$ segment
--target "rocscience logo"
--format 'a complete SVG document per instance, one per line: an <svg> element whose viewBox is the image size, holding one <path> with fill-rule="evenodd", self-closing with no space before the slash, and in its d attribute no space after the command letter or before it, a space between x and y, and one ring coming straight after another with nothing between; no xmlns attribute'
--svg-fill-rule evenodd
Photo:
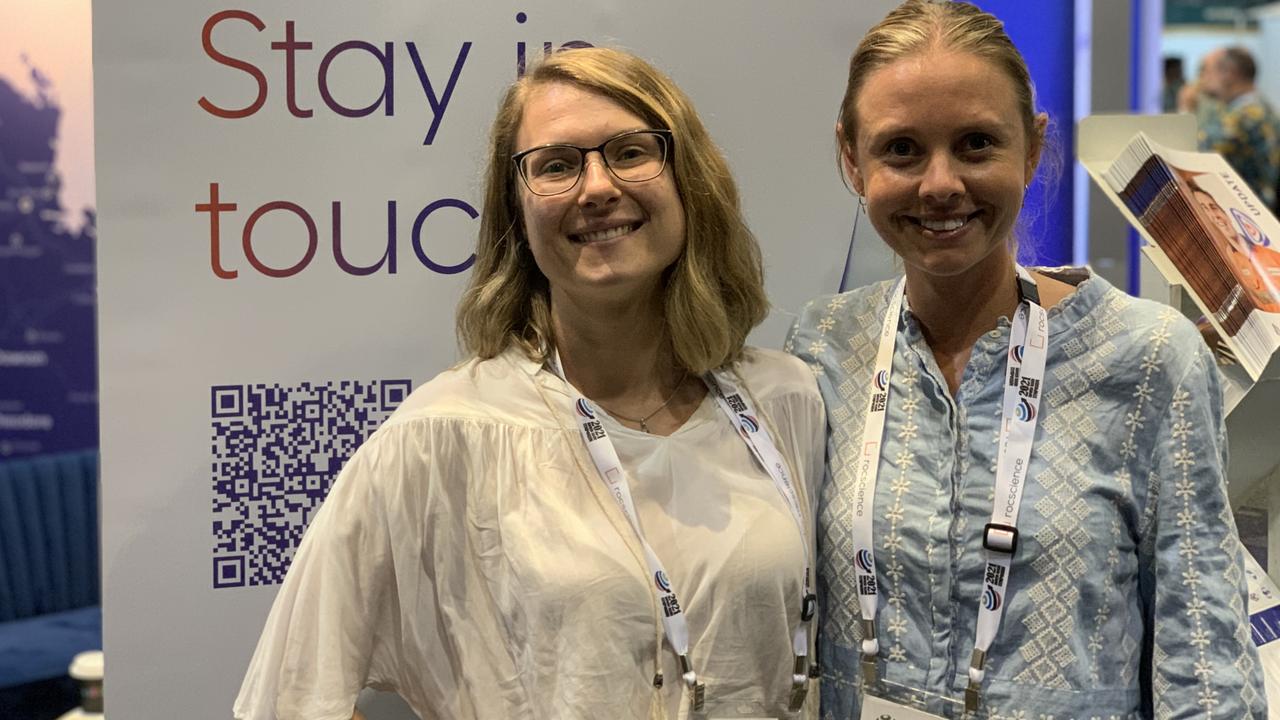
<svg viewBox="0 0 1280 720"><path fill-rule="evenodd" d="M990 611L994 611L1000 608L1002 601L1000 594L991 586L987 585L984 592L983 601L985 608Z"/></svg>
<svg viewBox="0 0 1280 720"><path fill-rule="evenodd" d="M1020 398L1016 410L1016 415L1019 421L1028 422L1032 420L1036 417L1036 411L1033 405L1025 398Z"/></svg>
<svg viewBox="0 0 1280 720"><path fill-rule="evenodd" d="M671 591L669 580L663 571L660 570L655 573L654 578L656 587L661 591L665 593L670 593Z"/></svg>
<svg viewBox="0 0 1280 720"><path fill-rule="evenodd" d="M871 552L867 549L863 549L858 552L856 556L856 563L861 570L866 573L874 573L874 564Z"/></svg>
<svg viewBox="0 0 1280 720"><path fill-rule="evenodd" d="M886 390L889 378L889 374L887 370L880 370L875 376L873 381L876 390L882 392Z"/></svg>

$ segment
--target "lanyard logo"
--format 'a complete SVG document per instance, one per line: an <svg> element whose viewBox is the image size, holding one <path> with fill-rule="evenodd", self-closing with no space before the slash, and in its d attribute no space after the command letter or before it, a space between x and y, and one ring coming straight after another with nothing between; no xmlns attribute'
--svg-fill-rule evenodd
<svg viewBox="0 0 1280 720"><path fill-rule="evenodd" d="M877 391L883 392L887 388L889 377L889 372L886 370L881 370L874 376L874 385Z"/></svg>
<svg viewBox="0 0 1280 720"><path fill-rule="evenodd" d="M759 424L757 419L750 415L746 414L740 414L739 417L741 428L746 433L756 433L759 429Z"/></svg>
<svg viewBox="0 0 1280 720"><path fill-rule="evenodd" d="M656 586L661 591L665 593L671 593L671 587L668 578L662 570L658 570L654 576Z"/></svg>
<svg viewBox="0 0 1280 720"><path fill-rule="evenodd" d="M1024 422L1028 422L1032 420L1036 417L1036 411L1034 406L1025 398L1020 398L1016 408L1016 413L1017 419Z"/></svg>
<svg viewBox="0 0 1280 720"><path fill-rule="evenodd" d="M1017 345L1011 349L1010 354L1011 358L1016 362L1020 364L1024 361L1023 360L1025 345Z"/></svg>
<svg viewBox="0 0 1280 720"><path fill-rule="evenodd" d="M987 610L992 611L999 609L1002 601L1000 594L990 585L986 585L983 598L984 605Z"/></svg>
<svg viewBox="0 0 1280 720"><path fill-rule="evenodd" d="M592 408L585 398L581 398L576 401L576 410L579 415L585 418L594 420L596 417Z"/></svg>
<svg viewBox="0 0 1280 720"><path fill-rule="evenodd" d="M856 561L857 565L863 572L870 573L875 573L873 558L871 551L865 548L857 552Z"/></svg>

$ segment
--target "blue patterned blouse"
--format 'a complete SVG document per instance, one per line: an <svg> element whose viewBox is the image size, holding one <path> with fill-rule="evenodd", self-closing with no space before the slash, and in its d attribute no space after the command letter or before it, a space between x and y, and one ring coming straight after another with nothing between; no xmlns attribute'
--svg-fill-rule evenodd
<svg viewBox="0 0 1280 720"><path fill-rule="evenodd" d="M1242 559L1225 492L1226 438L1217 372L1212 357L1191 324L1168 306L1132 298L1082 270L1054 272L1078 290L1049 311L1050 345L1036 437L1019 521L1020 544L1012 565L1006 611L988 659L982 717L1037 720L1164 718L1264 719L1266 714L1260 667L1247 626ZM893 684L962 699L974 640L984 558L980 533L991 516L998 430L1009 325L1006 319L976 343L954 399L916 321L905 302L894 355L889 407L875 499L874 538L880 590L880 675ZM858 718L861 635L851 540L851 488L879 331L893 283L882 283L809 303L787 340L787 349L811 364L829 412L828 478L820 499L821 717Z"/></svg>

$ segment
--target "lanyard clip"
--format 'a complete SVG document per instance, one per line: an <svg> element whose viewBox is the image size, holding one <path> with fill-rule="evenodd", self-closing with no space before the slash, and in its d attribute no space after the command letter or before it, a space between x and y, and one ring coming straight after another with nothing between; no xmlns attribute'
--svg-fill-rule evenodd
<svg viewBox="0 0 1280 720"><path fill-rule="evenodd" d="M1040 304L1040 299L1036 282L1032 279L1022 277L1020 274L1017 279L1017 286L1019 302L1028 302L1036 304Z"/></svg>
<svg viewBox="0 0 1280 720"><path fill-rule="evenodd" d="M1019 535L1017 528L1013 526L993 522L985 525L983 536L983 546L986 550L1008 555L1012 555L1016 553Z"/></svg>
<svg viewBox="0 0 1280 720"><path fill-rule="evenodd" d="M808 691L807 657L803 656L796 656L793 669L792 686L789 707L789 711L796 712L802 708Z"/></svg>
<svg viewBox="0 0 1280 720"><path fill-rule="evenodd" d="M693 694L692 703L692 710L698 712L703 711L705 703L706 685L701 682L695 682L691 689Z"/></svg>
<svg viewBox="0 0 1280 720"><path fill-rule="evenodd" d="M878 674L875 656L869 656L863 655L861 662L861 667L863 683L864 688L877 684L878 680Z"/></svg>
<svg viewBox="0 0 1280 720"><path fill-rule="evenodd" d="M976 647L972 654L969 672L969 682L965 692L965 713L976 713L980 703L981 685L985 675L986 652Z"/></svg>
<svg viewBox="0 0 1280 720"><path fill-rule="evenodd" d="M874 620L861 619L860 623L862 627L863 638L861 643L862 657L861 665L864 687L876 684L878 676L876 660L878 655L879 649L878 641L876 637L876 629Z"/></svg>
<svg viewBox="0 0 1280 720"><path fill-rule="evenodd" d="M980 704L981 695L979 686L971 681L965 691L965 712L968 714L973 714L977 712Z"/></svg>
<svg viewBox="0 0 1280 720"><path fill-rule="evenodd" d="M705 683L698 681L696 674L693 670L687 655L681 655L679 658L683 674L682 678L691 695L691 710L699 712L703 710L705 703L706 688Z"/></svg>
<svg viewBox="0 0 1280 720"><path fill-rule="evenodd" d="M806 622L811 621L815 615L817 607L817 596L812 593L807 593L803 599L802 604L801 621Z"/></svg>

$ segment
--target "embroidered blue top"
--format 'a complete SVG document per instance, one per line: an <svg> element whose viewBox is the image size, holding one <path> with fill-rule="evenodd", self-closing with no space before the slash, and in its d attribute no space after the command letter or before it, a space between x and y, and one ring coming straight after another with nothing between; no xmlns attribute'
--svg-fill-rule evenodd
<svg viewBox="0 0 1280 720"><path fill-rule="evenodd" d="M1012 564L1006 612L988 659L981 717L1042 720L1161 718L1266 718L1259 662L1247 628L1241 549L1227 503L1224 473L1226 438L1219 383L1213 358L1192 325L1170 307L1132 298L1085 271L1067 270L1054 275L1078 288L1049 312L1050 343L1038 425L1019 522L1020 542ZM880 594L878 618L880 674L890 683L962 699L974 640L984 560L980 534L991 517L1003 377L1010 326L1006 319L976 343L954 399L912 313L905 303L895 350L873 525ZM828 476L819 507L822 719L859 716L861 629L852 553L852 488L880 327L894 284L883 283L810 302L799 318L785 346L812 366L828 412Z"/></svg>

